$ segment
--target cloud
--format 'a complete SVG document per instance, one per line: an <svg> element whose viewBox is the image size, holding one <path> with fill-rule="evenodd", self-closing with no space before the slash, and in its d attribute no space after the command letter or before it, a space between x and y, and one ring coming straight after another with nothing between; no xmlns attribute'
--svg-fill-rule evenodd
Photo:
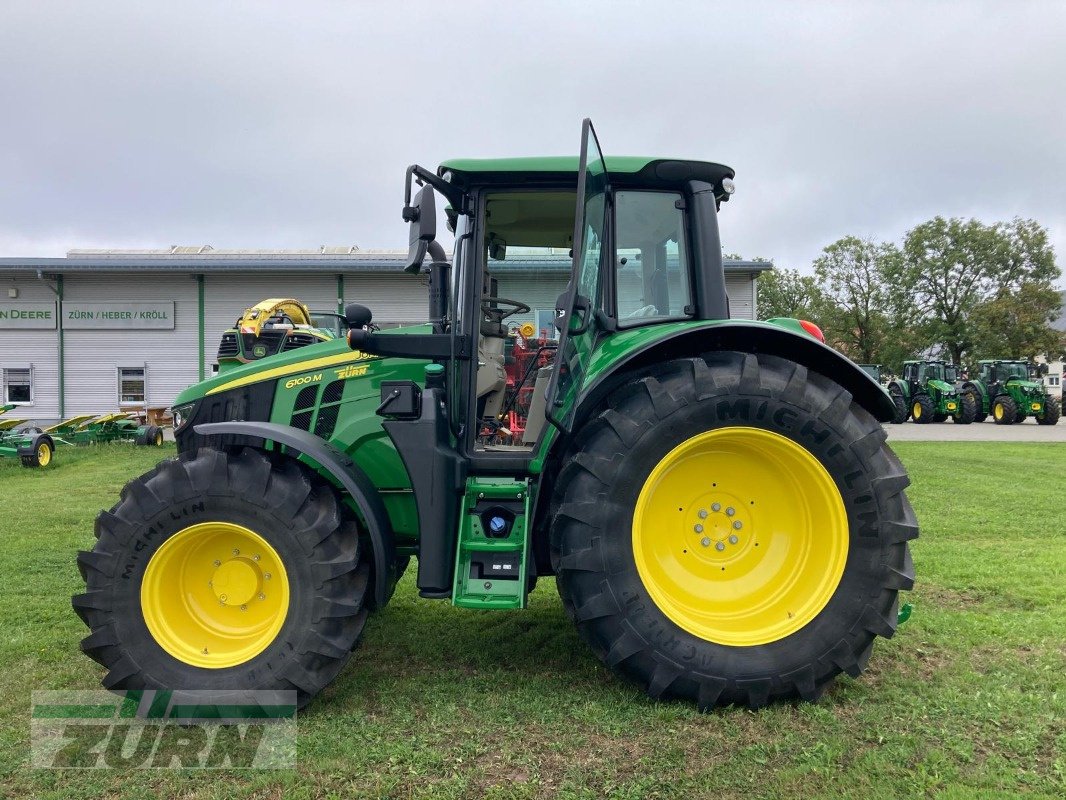
<svg viewBox="0 0 1066 800"><path fill-rule="evenodd" d="M1066 150L1058 139L1066 125L1066 53L1057 39L1066 24L1066 6L1039 3L751 3L740 6L682 2L493 4L300 3L54 4L6 3L0 35L0 175L0 247L3 255L55 255L84 244L209 243L217 247L402 246L407 240L400 213L403 169L414 161L431 166L448 157L575 153L581 117L592 115L607 153L673 155L726 162L737 169L738 192L721 217L726 249L804 268L824 245L848 233L896 239L911 225L937 214L999 219L1031 216L1051 228L1058 252L1066 248Z"/></svg>

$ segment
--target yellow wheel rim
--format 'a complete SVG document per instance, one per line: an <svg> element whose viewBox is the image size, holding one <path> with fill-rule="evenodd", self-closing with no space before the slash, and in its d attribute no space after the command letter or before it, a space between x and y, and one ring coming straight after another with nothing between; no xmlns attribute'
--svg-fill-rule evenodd
<svg viewBox="0 0 1066 800"><path fill-rule="evenodd" d="M996 419L1002 419L1004 416L1004 409L1001 403L996 403L994 407L994 415Z"/></svg>
<svg viewBox="0 0 1066 800"><path fill-rule="evenodd" d="M50 463L51 459L51 449L46 443L42 443L38 446L37 455L39 466L44 467Z"/></svg>
<svg viewBox="0 0 1066 800"><path fill-rule="evenodd" d="M756 646L787 637L813 620L831 599L842 577L848 552L849 527L843 500L830 474L810 452L789 438L757 428L731 427L698 434L672 449L653 469L640 492L633 519L633 544L636 566L643 584L660 610L681 628L702 639L730 646Z"/></svg>
<svg viewBox="0 0 1066 800"><path fill-rule="evenodd" d="M154 440L154 445L158 447L163 445L164 439L162 431L157 431Z"/></svg>
<svg viewBox="0 0 1066 800"><path fill-rule="evenodd" d="M916 419L920 418L922 414L922 410L921 405L918 401L913 404L912 413L913 417Z"/></svg>
<svg viewBox="0 0 1066 800"><path fill-rule="evenodd" d="M141 604L144 621L157 643L174 658L190 665L207 668L230 668L256 657L274 641L286 618L289 605L289 585L286 571L278 552L259 535L243 526L226 522L209 522L191 526L174 534L153 554L147 566L141 588Z"/></svg>

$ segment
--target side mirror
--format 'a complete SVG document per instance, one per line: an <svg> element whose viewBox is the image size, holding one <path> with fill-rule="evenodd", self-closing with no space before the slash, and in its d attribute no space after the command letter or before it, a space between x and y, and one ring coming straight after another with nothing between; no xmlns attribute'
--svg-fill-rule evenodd
<svg viewBox="0 0 1066 800"><path fill-rule="evenodd" d="M409 250L405 272L419 272L431 242L436 238L436 217L434 191L431 186L426 185L417 193L411 206L405 206L402 217L410 223L409 242Z"/></svg>
<svg viewBox="0 0 1066 800"><path fill-rule="evenodd" d="M372 319L372 311L365 306L357 303L352 303L345 306L344 316L346 321L351 328L363 328L369 325Z"/></svg>
<svg viewBox="0 0 1066 800"><path fill-rule="evenodd" d="M493 236L489 238L488 247L488 252L491 259L496 260L506 260L507 241L498 237Z"/></svg>

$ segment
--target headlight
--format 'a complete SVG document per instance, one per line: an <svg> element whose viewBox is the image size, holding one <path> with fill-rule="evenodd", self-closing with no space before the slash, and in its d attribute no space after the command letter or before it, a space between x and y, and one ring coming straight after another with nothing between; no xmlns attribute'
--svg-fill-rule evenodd
<svg viewBox="0 0 1066 800"><path fill-rule="evenodd" d="M175 432L188 422L197 403L193 402L173 407L172 410L173 425Z"/></svg>

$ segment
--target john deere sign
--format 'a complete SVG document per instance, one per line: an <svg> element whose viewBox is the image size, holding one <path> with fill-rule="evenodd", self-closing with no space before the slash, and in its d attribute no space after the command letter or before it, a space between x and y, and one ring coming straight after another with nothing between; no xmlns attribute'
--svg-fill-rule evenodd
<svg viewBox="0 0 1066 800"><path fill-rule="evenodd" d="M0 329L10 329L15 328L56 329L56 302L21 302L0 300Z"/></svg>
<svg viewBox="0 0 1066 800"><path fill-rule="evenodd" d="M63 329L174 329L174 302L170 301L161 303L97 303L63 302Z"/></svg>

